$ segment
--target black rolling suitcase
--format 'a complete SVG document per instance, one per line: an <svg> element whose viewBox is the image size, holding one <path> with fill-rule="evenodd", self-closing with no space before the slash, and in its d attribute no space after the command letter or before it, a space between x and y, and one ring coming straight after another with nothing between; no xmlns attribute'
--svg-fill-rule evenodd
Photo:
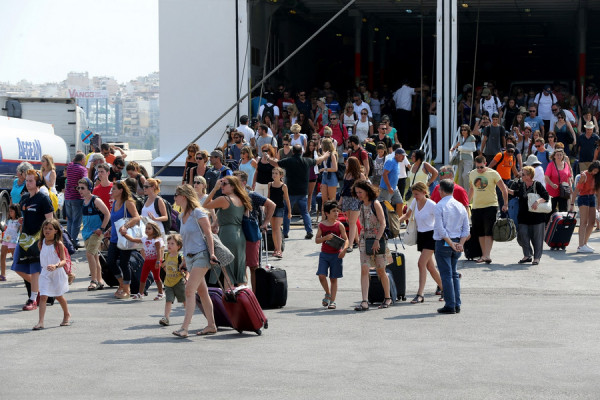
<svg viewBox="0 0 600 400"><path fill-rule="evenodd" d="M369 271L370 277L368 296L368 300L370 304L377 303L383 303L385 298L384 289L382 283L375 269ZM397 291L394 278L392 274L389 270L385 270L388 277L390 286L390 297L392 298L392 302L396 302L398 297Z"/></svg>
<svg viewBox="0 0 600 400"><path fill-rule="evenodd" d="M406 301L406 262L405 255L398 251L395 239L394 240L395 250L391 252L393 259L392 263L389 264L386 269L391 275L394 281L397 292L397 296L393 301L399 300Z"/></svg>
<svg viewBox="0 0 600 400"><path fill-rule="evenodd" d="M268 253L265 249L264 253L265 257L265 264L256 270L256 286L255 291L256 297L260 305L264 309L280 308L285 306L287 301L288 287L286 270L274 267L268 263ZM262 236L266 238L266 233Z"/></svg>
<svg viewBox="0 0 600 400"><path fill-rule="evenodd" d="M275 250L272 233L272 229L268 228L266 235L267 237L265 241L263 241L263 245L265 245L267 251L273 251ZM281 250L284 251L285 249L285 240L283 236L283 230L281 227L281 239L282 237Z"/></svg>
<svg viewBox="0 0 600 400"><path fill-rule="evenodd" d="M101 268L101 272L104 283L110 287L118 287L119 283L117 279L112 272L108 265L107 260L107 252L99 252L99 256Z"/></svg>
<svg viewBox="0 0 600 400"><path fill-rule="evenodd" d="M129 267L131 271L131 281L130 288L132 294L139 293L140 283L142 268L144 263L144 259L139 251L133 250L131 254L129 262ZM145 287L143 293L147 296L147 291L150 286L154 283L154 279L152 273L150 273L145 283Z"/></svg>
<svg viewBox="0 0 600 400"><path fill-rule="evenodd" d="M464 255L467 260L474 260L482 257L482 251L479 240L479 237L473 234L472 227L471 229L471 235L469 239L465 242L464 247Z"/></svg>

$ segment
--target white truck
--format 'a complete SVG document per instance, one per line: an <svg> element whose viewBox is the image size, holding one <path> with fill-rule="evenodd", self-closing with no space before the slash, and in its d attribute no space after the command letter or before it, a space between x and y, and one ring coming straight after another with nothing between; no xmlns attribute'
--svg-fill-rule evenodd
<svg viewBox="0 0 600 400"><path fill-rule="evenodd" d="M70 161L74 156L78 149L87 153L89 148L81 141L81 133L88 129L88 123L83 109L78 106L74 98L44 98L22 97L8 97L2 96L0 99L1 110L0 115L8 117L41 122L53 125L55 135L60 137L66 142L69 151L68 158Z"/></svg>
<svg viewBox="0 0 600 400"><path fill-rule="evenodd" d="M35 169L40 169L42 155L49 154L53 157L58 174L61 174L70 160L66 142L60 137L54 134L54 130L52 125L38 122L0 116L0 222L6 222L8 211L8 206L11 202L10 194L16 174L16 169L20 163L26 161L32 164Z"/></svg>

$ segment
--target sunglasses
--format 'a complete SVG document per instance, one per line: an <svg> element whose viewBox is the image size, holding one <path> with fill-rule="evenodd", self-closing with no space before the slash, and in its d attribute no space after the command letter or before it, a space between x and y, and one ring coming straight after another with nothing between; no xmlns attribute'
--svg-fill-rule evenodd
<svg viewBox="0 0 600 400"><path fill-rule="evenodd" d="M221 183L221 186L225 186L230 184L226 181L225 181Z"/></svg>
<svg viewBox="0 0 600 400"><path fill-rule="evenodd" d="M368 113L361 113L361 115L368 115Z"/></svg>
<svg viewBox="0 0 600 400"><path fill-rule="evenodd" d="M339 118L332 117L334 118L330 118L330 120L336 120Z"/></svg>
<svg viewBox="0 0 600 400"><path fill-rule="evenodd" d="M481 170L485 169L485 166L476 166L476 169L480 170L481 168Z"/></svg>
<svg viewBox="0 0 600 400"><path fill-rule="evenodd" d="M553 111L551 112L555 112L559 110L555 108L551 110Z"/></svg>
<svg viewBox="0 0 600 400"><path fill-rule="evenodd" d="M197 157L194 159L198 160L202 160L205 158L201 157Z"/></svg>
<svg viewBox="0 0 600 400"><path fill-rule="evenodd" d="M194 181L193 183L194 185L205 184L202 182L198 181Z"/></svg>
<svg viewBox="0 0 600 400"><path fill-rule="evenodd" d="M531 109L533 110L529 110L530 114L532 112L534 112L535 114L536 110Z"/></svg>
<svg viewBox="0 0 600 400"><path fill-rule="evenodd" d="M150 188L153 186L147 185L143 185L143 188L148 189L146 188Z"/></svg>
<svg viewBox="0 0 600 400"><path fill-rule="evenodd" d="M441 171L439 174L442 176L446 175L450 175L453 173L449 171Z"/></svg>
<svg viewBox="0 0 600 400"><path fill-rule="evenodd" d="M75 189L78 190L84 190L89 188L86 187L79 187L79 186Z"/></svg>

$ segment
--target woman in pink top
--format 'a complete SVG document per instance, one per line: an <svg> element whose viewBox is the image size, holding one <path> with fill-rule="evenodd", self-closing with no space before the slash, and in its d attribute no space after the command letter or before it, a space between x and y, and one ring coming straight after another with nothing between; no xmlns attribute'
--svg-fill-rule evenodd
<svg viewBox="0 0 600 400"><path fill-rule="evenodd" d="M564 149L558 147L551 156L551 162L549 163L545 173L546 189L551 197L552 210L555 211L558 204L558 211L565 212L568 210L568 199L560 198L560 183L567 182L572 188L572 172L569 164L565 159Z"/></svg>

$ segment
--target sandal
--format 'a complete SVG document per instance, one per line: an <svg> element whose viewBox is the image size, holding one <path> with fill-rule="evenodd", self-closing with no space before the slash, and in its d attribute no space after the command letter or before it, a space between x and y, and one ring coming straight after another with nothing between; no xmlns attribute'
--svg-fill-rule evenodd
<svg viewBox="0 0 600 400"><path fill-rule="evenodd" d="M70 326L72 322L71 320L67 320L65 321L63 320L60 324L61 328L62 327Z"/></svg>
<svg viewBox="0 0 600 400"><path fill-rule="evenodd" d="M322 306L324 307L328 307L330 305L331 301L331 295L329 294L325 294L325 296L322 300Z"/></svg>
<svg viewBox="0 0 600 400"><path fill-rule="evenodd" d="M87 289L89 291L94 291L98 289L98 282L94 280L93 279L90 283L90 284Z"/></svg>
<svg viewBox="0 0 600 400"><path fill-rule="evenodd" d="M424 301L424 297L422 295L418 294L417 294L413 300L412 299L411 304L423 303Z"/></svg>
<svg viewBox="0 0 600 400"><path fill-rule="evenodd" d="M104 283L98 283L97 289L95 290L103 290L105 286Z"/></svg>
<svg viewBox="0 0 600 400"><path fill-rule="evenodd" d="M331 302L327 308L330 309L336 309L336 307L337 307L335 302Z"/></svg>
<svg viewBox="0 0 600 400"><path fill-rule="evenodd" d="M43 330L44 328L44 326L40 324L35 325L32 329L34 331Z"/></svg>
<svg viewBox="0 0 600 400"><path fill-rule="evenodd" d="M115 292L114 297L118 298L119 296L123 294L123 289L121 288L117 288L119 289Z"/></svg>
<svg viewBox="0 0 600 400"><path fill-rule="evenodd" d="M531 257L528 257L524 258L518 261L518 264L528 263L532 261L532 258Z"/></svg>
<svg viewBox="0 0 600 400"><path fill-rule="evenodd" d="M369 310L369 305L367 300L363 300L359 305L354 308L355 311L364 311ZM366 307L363 306L363 303L366 304Z"/></svg>
<svg viewBox="0 0 600 400"><path fill-rule="evenodd" d="M439 299L439 301L444 301L444 294L442 289L440 296L441 296Z"/></svg>
<svg viewBox="0 0 600 400"><path fill-rule="evenodd" d="M208 330L209 328L207 327L202 330L197 332L196 335L201 336L215 335L217 332L217 328L216 328L213 330Z"/></svg>
<svg viewBox="0 0 600 400"><path fill-rule="evenodd" d="M486 262L486 260L482 258L480 258L474 261L477 263L482 263Z"/></svg>
<svg viewBox="0 0 600 400"><path fill-rule="evenodd" d="M0 275L0 281L6 281L7 280L5 276L4 275Z"/></svg>
<svg viewBox="0 0 600 400"><path fill-rule="evenodd" d="M492 259L486 259L485 262L487 264L491 264L492 263Z"/></svg>
<svg viewBox="0 0 600 400"><path fill-rule="evenodd" d="M134 300L141 300L143 299L143 295L139 293L138 293L131 295L131 299Z"/></svg>
<svg viewBox="0 0 600 400"><path fill-rule="evenodd" d="M123 292L119 293L121 294L114 296L118 299L130 299L128 298L132 297L129 293Z"/></svg>
<svg viewBox="0 0 600 400"><path fill-rule="evenodd" d="M173 330L172 334L180 338L187 338L188 336L188 334L187 330L183 329L178 329L180 330L174 331Z"/></svg>
<svg viewBox="0 0 600 400"><path fill-rule="evenodd" d="M277 251L273 253L273 256L277 258L281 258L279 259L283 258L282 252L281 251Z"/></svg>
<svg viewBox="0 0 600 400"><path fill-rule="evenodd" d="M539 260L533 260L532 263L532 265L538 265L539 264Z"/></svg>
<svg viewBox="0 0 600 400"><path fill-rule="evenodd" d="M164 293L159 293L154 299L154 301L156 301L164 299L165 297Z"/></svg>
<svg viewBox="0 0 600 400"><path fill-rule="evenodd" d="M392 299L393 298L384 298L384 302L377 308L379 309L383 309L387 308L393 304ZM388 304L387 300L391 300L390 301Z"/></svg>
<svg viewBox="0 0 600 400"><path fill-rule="evenodd" d="M159 324L163 326L169 326L169 319L165 317L164 317L159 320Z"/></svg>

